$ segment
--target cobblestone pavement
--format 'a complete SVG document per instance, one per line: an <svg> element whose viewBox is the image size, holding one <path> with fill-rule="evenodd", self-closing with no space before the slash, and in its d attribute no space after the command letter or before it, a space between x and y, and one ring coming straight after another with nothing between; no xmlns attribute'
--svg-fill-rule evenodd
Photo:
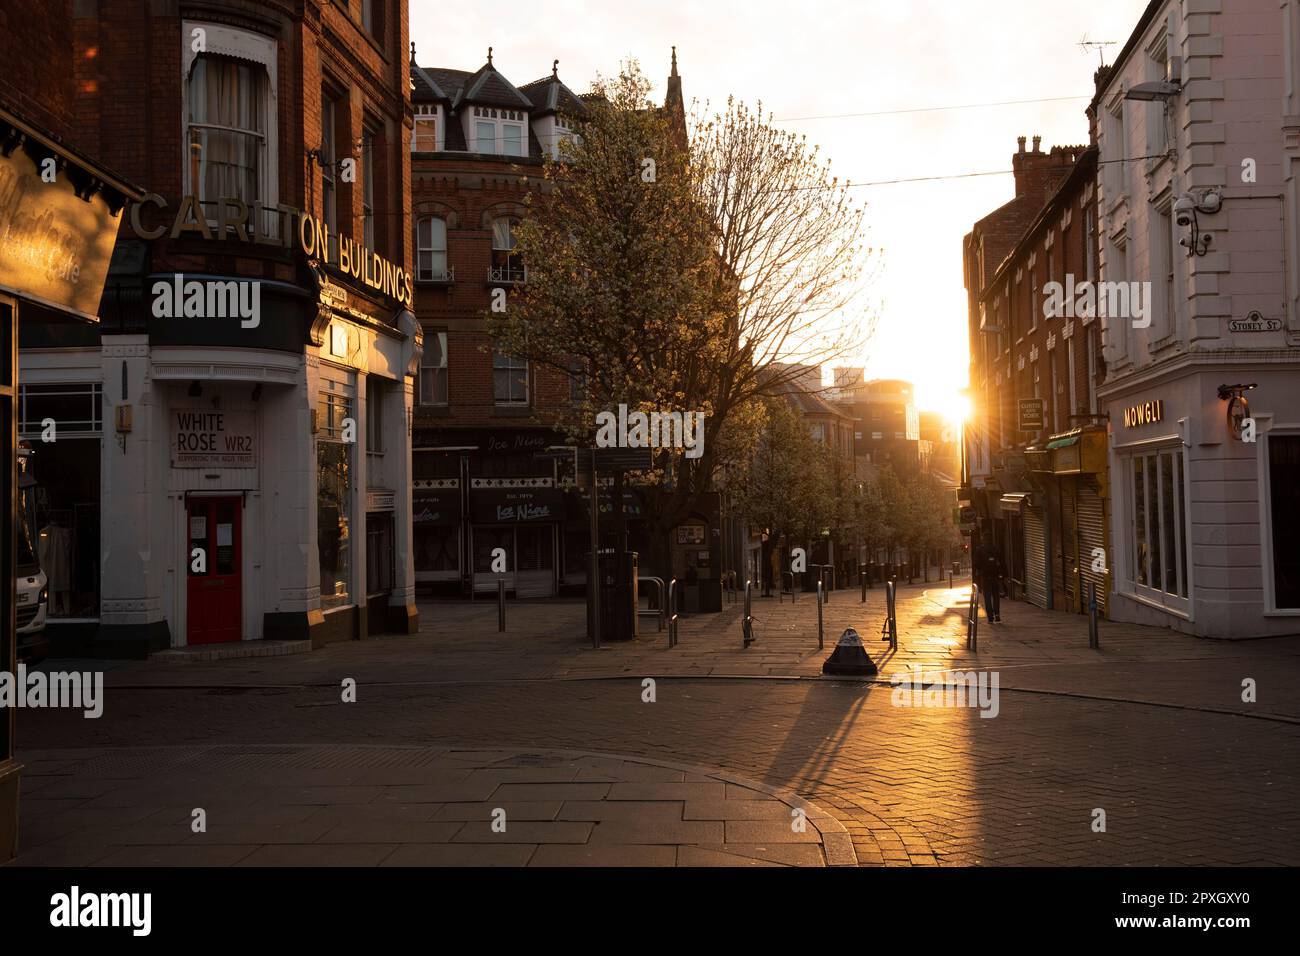
<svg viewBox="0 0 1300 956"><path fill-rule="evenodd" d="M421 636L333 646L310 654L199 663L135 663L112 669L105 715L94 721L68 711L19 711L19 747L30 768L23 785L24 862L56 861L60 844L100 846L145 806L171 813L207 803L238 807L248 827L264 826L256 812L281 804L261 791L267 786L370 787L344 812L323 797L301 821L380 827L387 788L410 786L349 765L358 746L423 749L435 761L468 761L448 772L498 770L520 755L559 751L611 755L631 768L670 762L684 784L723 774L792 796L771 798L779 805L805 800L845 828L860 865L1068 864L1073 865L1300 864L1300 709L1295 691L1300 641L1208 642L1153 629L1103 624L1101 651L1088 651L1083 618L1004 603L1004 625L982 625L978 654L963 649L962 590L931 586L901 592L899 651L882 665L882 678L908 665L997 671L1001 689L996 719L967 707L903 706L888 684L814 678L837 630L852 623L880 661L878 590L864 612L852 592L836 592L824 609L828 648L816 651L815 602L801 595L797 605L755 599L758 643L742 651L736 610L686 619L675 651L652 628L643 641L591 651L580 638L581 605L514 605L507 634L497 634L491 605L423 605ZM101 818L114 790L162 793ZM318 849L282 851L306 861L381 862ZM191 754L194 780L147 753ZM685 826L688 801L661 792L672 824ZM674 863L721 862L683 854L682 847L719 845L691 840L675 845ZM341 703L339 685L348 676L358 681L356 703ZM1241 681L1258 680L1258 704L1241 702ZM275 768L294 747L319 756ZM115 753L137 762L108 780ZM437 850L423 859L452 861L461 850ZM249 760L240 777L220 763ZM478 816L497 792L473 798ZM646 677L656 678L654 703L646 702ZM763 862L813 863L812 855ZM1105 832L1094 832L1098 809L1105 812ZM823 839L820 861L835 863Z"/></svg>
<svg viewBox="0 0 1300 956"><path fill-rule="evenodd" d="M600 754L380 746L223 746L58 750L30 754L24 786L23 851L15 865L462 866L799 866L856 865L849 833L834 817L805 801L737 777L679 765Z"/></svg>

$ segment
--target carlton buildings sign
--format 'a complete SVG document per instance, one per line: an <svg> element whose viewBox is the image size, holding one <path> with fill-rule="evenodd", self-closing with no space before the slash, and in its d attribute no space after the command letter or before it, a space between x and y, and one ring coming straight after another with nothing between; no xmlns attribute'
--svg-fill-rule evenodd
<svg viewBox="0 0 1300 956"><path fill-rule="evenodd" d="M146 223L144 207L150 205L167 212L167 201L157 194L149 193L130 207L129 221L131 230L139 239L150 240L195 235L206 240L232 239L288 248L295 245L309 258L319 260L329 267L410 308L413 300L412 277L401 268L349 237L333 235L322 221L292 206L279 204L272 208L256 204L252 207L237 198L224 198L206 204L190 194L182 198L168 225L163 222ZM279 236L257 232L256 223L268 221L266 215L274 215L279 225Z"/></svg>

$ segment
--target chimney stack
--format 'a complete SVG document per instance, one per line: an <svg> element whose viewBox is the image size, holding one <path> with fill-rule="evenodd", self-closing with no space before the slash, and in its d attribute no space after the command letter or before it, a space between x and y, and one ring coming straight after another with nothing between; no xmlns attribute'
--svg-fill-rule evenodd
<svg viewBox="0 0 1300 956"><path fill-rule="evenodd" d="M1017 138L1019 149L1019 153L1025 153L1026 137L1022 135Z"/></svg>
<svg viewBox="0 0 1300 956"><path fill-rule="evenodd" d="M1033 138L1033 149L1032 151L1036 154L1040 152L1040 146L1042 138L1041 135L1035 135Z"/></svg>

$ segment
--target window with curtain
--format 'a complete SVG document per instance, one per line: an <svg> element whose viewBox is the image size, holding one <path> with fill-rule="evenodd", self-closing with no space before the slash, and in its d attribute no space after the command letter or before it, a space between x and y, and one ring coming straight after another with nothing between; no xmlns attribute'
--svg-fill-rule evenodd
<svg viewBox="0 0 1300 956"><path fill-rule="evenodd" d="M447 357L447 332L433 332L425 334L419 374L419 401L421 405L448 405Z"/></svg>
<svg viewBox="0 0 1300 956"><path fill-rule="evenodd" d="M416 234L417 266L417 279L425 281L444 281L449 278L447 263L447 242L446 221L439 217L423 217L418 220Z"/></svg>
<svg viewBox="0 0 1300 956"><path fill-rule="evenodd" d="M528 401L528 364L526 360L507 355L498 350L493 352L493 374L494 400L497 405L526 405Z"/></svg>
<svg viewBox="0 0 1300 956"><path fill-rule="evenodd" d="M492 268L489 280L500 282L517 282L524 281L526 274L522 256L514 251L516 244L514 233L518 220L511 217L499 217L493 221Z"/></svg>
<svg viewBox="0 0 1300 956"><path fill-rule="evenodd" d="M267 199L266 186L267 115L269 108L269 83L265 66L250 61L202 53L195 60L189 77L187 133L191 185L201 201L213 204L222 197L238 198L249 204ZM215 211L214 204L205 209Z"/></svg>

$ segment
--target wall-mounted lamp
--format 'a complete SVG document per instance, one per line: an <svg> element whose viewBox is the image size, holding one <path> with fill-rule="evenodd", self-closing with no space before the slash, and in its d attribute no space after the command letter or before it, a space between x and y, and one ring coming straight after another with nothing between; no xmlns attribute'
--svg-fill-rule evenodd
<svg viewBox="0 0 1300 956"><path fill-rule="evenodd" d="M1218 388L1218 398L1222 401L1227 401L1227 422L1230 433L1237 439L1241 438L1245 420L1250 417L1250 408L1245 392L1258 386L1254 383L1249 384L1221 385Z"/></svg>
<svg viewBox="0 0 1300 956"><path fill-rule="evenodd" d="M202 392L202 387L200 381L191 381L187 394L192 398L197 398L201 396Z"/></svg>
<svg viewBox="0 0 1300 956"><path fill-rule="evenodd" d="M251 400L255 403L259 402L262 394L262 383L257 383L251 393Z"/></svg>
<svg viewBox="0 0 1300 956"><path fill-rule="evenodd" d="M1221 194L1215 190L1208 190L1198 198L1185 194L1179 197L1173 205L1173 213L1178 227L1191 227L1191 236L1180 239L1179 244L1188 249L1188 257L1205 255L1212 240L1212 235L1208 233L1201 234L1199 224L1199 213L1213 215L1220 210L1222 202Z"/></svg>

